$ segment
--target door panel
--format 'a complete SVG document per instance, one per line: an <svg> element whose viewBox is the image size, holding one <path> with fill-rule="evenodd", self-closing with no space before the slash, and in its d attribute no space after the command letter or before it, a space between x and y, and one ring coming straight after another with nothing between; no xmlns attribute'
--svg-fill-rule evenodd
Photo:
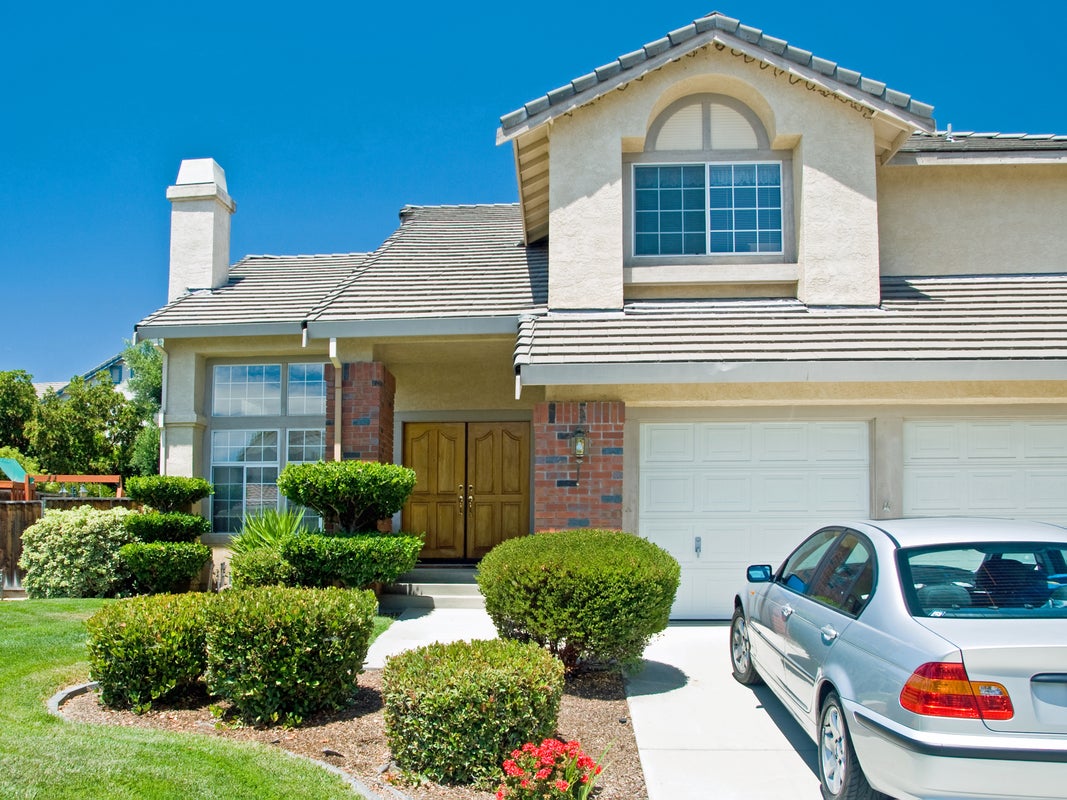
<svg viewBox="0 0 1067 800"><path fill-rule="evenodd" d="M404 464L416 470L416 487L402 513L403 530L427 532L421 559L480 558L502 540L529 534L530 433L528 423L488 423L407 423L404 430Z"/></svg>
<svg viewBox="0 0 1067 800"><path fill-rule="evenodd" d="M467 558L480 558L502 540L528 534L529 530L529 426L524 423L469 423L468 428L468 488L472 496L471 511L467 521Z"/></svg>
<svg viewBox="0 0 1067 800"><path fill-rule="evenodd" d="M425 532L427 537L420 557L427 558L459 558L464 556L464 546L465 428L464 423L408 423L404 430L404 464L416 471L416 486L403 510L402 530Z"/></svg>

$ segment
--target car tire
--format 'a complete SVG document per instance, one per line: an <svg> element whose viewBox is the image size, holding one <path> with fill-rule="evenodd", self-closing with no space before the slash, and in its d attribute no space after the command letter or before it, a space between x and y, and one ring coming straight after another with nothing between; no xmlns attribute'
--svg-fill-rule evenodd
<svg viewBox="0 0 1067 800"><path fill-rule="evenodd" d="M741 684L750 686L764 683L752 663L748 633L747 622L741 609L736 608L731 622L730 631L730 653L733 677Z"/></svg>
<svg viewBox="0 0 1067 800"><path fill-rule="evenodd" d="M830 692L823 701L819 717L818 742L818 761L821 790L824 800L876 800L885 797L869 785L856 757L848 730L843 707L837 692Z"/></svg>

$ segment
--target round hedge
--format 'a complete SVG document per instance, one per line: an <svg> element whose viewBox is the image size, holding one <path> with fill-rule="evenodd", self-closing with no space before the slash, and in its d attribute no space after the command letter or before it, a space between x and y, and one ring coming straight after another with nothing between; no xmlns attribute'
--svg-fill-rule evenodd
<svg viewBox="0 0 1067 800"><path fill-rule="evenodd" d="M569 672L631 663L639 659L651 637L666 627L679 583L680 569L676 560L660 547L629 533L610 530L578 529L510 539L495 547L479 564L478 581L488 612L502 637L539 644L560 658Z"/></svg>
<svg viewBox="0 0 1067 800"><path fill-rule="evenodd" d="M468 642L437 643L401 653L387 660L382 679L386 735L395 761L402 769L444 784L487 783L499 777L499 766L511 751L530 741L540 741L555 731L564 684L564 670L559 660L535 645L497 639Z"/></svg>

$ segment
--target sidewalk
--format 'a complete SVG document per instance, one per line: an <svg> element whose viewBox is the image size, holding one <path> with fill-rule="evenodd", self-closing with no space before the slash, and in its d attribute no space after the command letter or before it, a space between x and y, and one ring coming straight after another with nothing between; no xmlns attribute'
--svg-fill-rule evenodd
<svg viewBox="0 0 1067 800"><path fill-rule="evenodd" d="M731 678L728 654L728 623L677 623L655 638L646 651L644 668L627 679L627 692L633 725L650 800L778 800L820 800L815 746L766 687L745 688ZM371 646L365 666L380 669L388 656L431 642L495 638L495 629L485 611L464 609L422 609L405 611Z"/></svg>

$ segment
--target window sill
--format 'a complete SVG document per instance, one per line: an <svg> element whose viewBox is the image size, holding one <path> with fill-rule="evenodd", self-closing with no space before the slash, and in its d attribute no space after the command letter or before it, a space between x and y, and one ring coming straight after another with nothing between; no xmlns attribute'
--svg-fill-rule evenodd
<svg viewBox="0 0 1067 800"><path fill-rule="evenodd" d="M797 281L799 277L799 265L794 263L778 264L711 264L691 265L667 264L624 267L624 283L628 285L697 284L737 284L788 283Z"/></svg>

